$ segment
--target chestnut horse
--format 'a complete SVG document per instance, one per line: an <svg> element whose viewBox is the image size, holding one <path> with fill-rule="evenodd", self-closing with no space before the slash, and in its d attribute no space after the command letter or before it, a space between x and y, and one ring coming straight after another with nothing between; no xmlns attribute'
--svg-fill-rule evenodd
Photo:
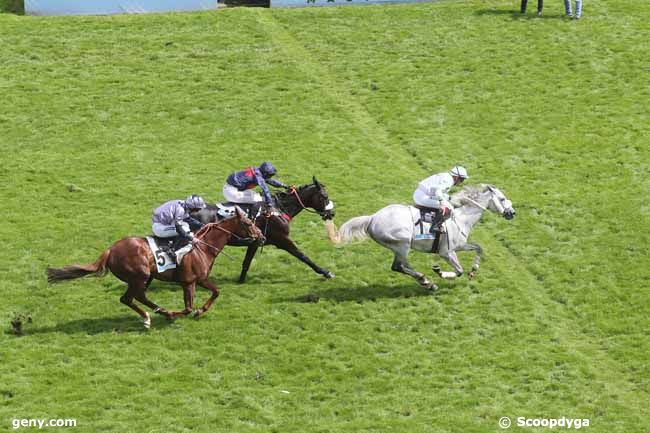
<svg viewBox="0 0 650 433"><path fill-rule="evenodd" d="M135 304L134 299L149 307L156 313L161 314L170 319L180 316L185 316L193 312L193 300L196 284L211 291L211 296L200 309L194 311L196 318L206 312L219 295L220 291L218 287L208 280L215 259L231 238L251 238L260 243L265 242L262 234L255 224L237 207L235 215L230 218L206 225L195 234L194 247L183 259L178 268L159 273L157 269L156 262L146 239L138 237L129 237L119 240L103 253L95 263L87 265L72 265L59 269L47 268L48 283L79 278L89 275L104 276L109 270L118 278L129 285L126 292L119 300L135 311L143 318L145 328L149 328L151 323L150 315ZM178 282L183 287L185 308L181 311L170 312L150 301L146 296L146 290L153 279Z"/></svg>

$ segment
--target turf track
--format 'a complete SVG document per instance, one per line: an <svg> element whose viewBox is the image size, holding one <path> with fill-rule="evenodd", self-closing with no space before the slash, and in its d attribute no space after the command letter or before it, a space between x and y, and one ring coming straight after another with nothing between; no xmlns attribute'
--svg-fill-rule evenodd
<svg viewBox="0 0 650 433"><path fill-rule="evenodd" d="M4 217L0 229L4 332L0 336L0 431L10 431L12 418L77 418L76 432L494 432L501 416L590 418L592 432L647 432L649 391L648 246L650 156L647 145L650 50L647 40L648 4L629 0L589 1L581 22L564 21L560 4L547 4L544 18L520 17L513 2L475 1L396 6L287 10L235 9L211 13L79 18L35 18L0 14L0 188ZM114 277L48 287L44 277L45 266L91 261L123 235L148 233L150 210L164 200L194 192L218 201L223 178L233 169L272 158L284 181L301 184L317 175L338 205L337 223L391 203L408 201L416 181L430 173L462 162L474 181L495 183L511 197L519 214L511 223L488 214L472 236L487 252L476 281L443 282L433 297L404 276L391 273L389 253L371 242L338 249L328 245L320 220L303 214L294 221L295 238L313 259L339 276L325 282L303 265L270 248L254 261L248 285L236 285L239 263L221 256L212 275L224 290L214 309L201 320L154 321L152 331L144 332L137 317L117 302L124 289ZM166 307L181 307L182 297L178 287L154 282L150 297ZM21 338L8 333L14 313L33 315ZM432 259L413 254L413 265L427 273ZM227 251L240 260L243 250Z"/></svg>

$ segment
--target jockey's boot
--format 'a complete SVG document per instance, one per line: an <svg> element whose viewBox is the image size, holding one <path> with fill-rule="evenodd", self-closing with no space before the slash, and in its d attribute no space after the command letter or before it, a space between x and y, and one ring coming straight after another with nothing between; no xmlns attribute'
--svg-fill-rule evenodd
<svg viewBox="0 0 650 433"><path fill-rule="evenodd" d="M432 215L431 220L430 233L434 234L437 232L443 232L442 224L444 220L444 218L443 214L439 211L435 211Z"/></svg>
<svg viewBox="0 0 650 433"><path fill-rule="evenodd" d="M251 204L249 208L248 209L248 217L254 222L259 212L261 207L262 207L262 203L261 202L257 202L252 204Z"/></svg>
<svg viewBox="0 0 650 433"><path fill-rule="evenodd" d="M172 248L173 252L173 258L177 264L181 264L182 258L192 249L192 244L189 239L182 236L178 236L174 241Z"/></svg>
<svg viewBox="0 0 650 433"><path fill-rule="evenodd" d="M176 256L174 247L175 241L176 240L171 240L166 243L162 243L159 245L160 249L166 253L173 262L177 261L176 260Z"/></svg>

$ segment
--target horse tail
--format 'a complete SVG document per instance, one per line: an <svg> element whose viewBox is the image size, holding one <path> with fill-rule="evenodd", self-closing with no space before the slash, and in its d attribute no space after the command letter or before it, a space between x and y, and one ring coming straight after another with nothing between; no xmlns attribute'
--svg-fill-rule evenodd
<svg viewBox="0 0 650 433"><path fill-rule="evenodd" d="M102 253L102 254L94 263L86 265L71 265L60 269L50 268L47 269L48 283L52 283L79 278L89 275L94 275L98 277L102 277L108 272L107 265L111 250L109 249Z"/></svg>
<svg viewBox="0 0 650 433"><path fill-rule="evenodd" d="M360 216L351 219L344 223L339 229L340 243L348 243L355 240L363 240L368 238L367 229L372 219L372 216Z"/></svg>

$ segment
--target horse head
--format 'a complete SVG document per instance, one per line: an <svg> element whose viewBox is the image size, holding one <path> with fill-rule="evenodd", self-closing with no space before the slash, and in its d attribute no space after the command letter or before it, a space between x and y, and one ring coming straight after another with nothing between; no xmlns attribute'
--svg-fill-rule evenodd
<svg viewBox="0 0 650 433"><path fill-rule="evenodd" d="M254 239L258 245L263 245L265 241L265 237L261 231L239 206L235 206L235 216L231 218L236 221L237 225L235 229L233 229L233 233L237 236L244 239Z"/></svg>
<svg viewBox="0 0 650 433"><path fill-rule="evenodd" d="M487 185L485 190L488 194L489 199L486 207L490 210L499 214L503 216L506 220L510 220L514 218L517 213L513 207L512 203L505 195L501 190L491 185Z"/></svg>
<svg viewBox="0 0 650 433"><path fill-rule="evenodd" d="M288 192L278 194L288 207L293 207L299 211L305 209L313 209L313 212L317 213L325 220L332 219L335 213L334 208L334 203L329 198L325 185L322 184L313 176L313 183L300 186L296 188L294 187L290 188Z"/></svg>
<svg viewBox="0 0 650 433"><path fill-rule="evenodd" d="M321 184L313 175L313 184L306 187L313 187L311 193L310 202L311 200L311 207L319 213L323 220L332 220L335 214L334 203L329 198L325 185Z"/></svg>
<svg viewBox="0 0 650 433"><path fill-rule="evenodd" d="M472 186L467 186L451 197L451 203L456 207L465 204L477 207L483 210L488 210L502 215L505 219L509 220L513 219L516 214L511 202L501 190L492 185L482 185L478 187Z"/></svg>

